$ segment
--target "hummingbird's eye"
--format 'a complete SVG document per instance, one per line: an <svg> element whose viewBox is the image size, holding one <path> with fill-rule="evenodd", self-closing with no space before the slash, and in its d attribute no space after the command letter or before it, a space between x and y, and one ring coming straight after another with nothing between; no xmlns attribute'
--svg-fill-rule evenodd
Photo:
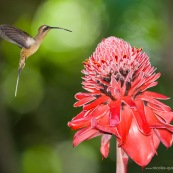
<svg viewBox="0 0 173 173"><path fill-rule="evenodd" d="M50 28L49 26L45 26L43 29L43 33L44 32Z"/></svg>

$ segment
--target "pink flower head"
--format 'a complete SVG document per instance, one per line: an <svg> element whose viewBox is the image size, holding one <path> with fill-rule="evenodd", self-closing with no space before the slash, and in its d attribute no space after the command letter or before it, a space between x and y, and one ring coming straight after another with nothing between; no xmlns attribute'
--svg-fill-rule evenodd
<svg viewBox="0 0 173 173"><path fill-rule="evenodd" d="M88 92L77 93L75 97L78 101L73 105L76 107L82 106L83 110L67 124L74 130L78 130L74 137L73 144L75 146L88 139L101 135L101 146L100 150L103 158L107 157L109 152L110 142L112 135L115 135L119 145L124 152L139 165L143 166L147 165L155 154L160 142L162 142L166 147L170 147L172 144L172 137L173 127L170 123L173 119L173 113L169 107L157 100L160 99L164 100L169 98L161 94L149 91L146 89L157 85L156 80L160 77L160 73L156 73L154 67L150 64L148 56L139 49L133 47L123 40L115 37L111 37L102 40L91 57L84 62L84 69L82 72L84 75L82 84L84 89Z"/></svg>

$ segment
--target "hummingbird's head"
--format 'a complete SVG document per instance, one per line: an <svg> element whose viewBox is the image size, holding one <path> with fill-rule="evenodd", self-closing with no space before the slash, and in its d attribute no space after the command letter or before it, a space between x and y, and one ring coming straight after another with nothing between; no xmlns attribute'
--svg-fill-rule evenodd
<svg viewBox="0 0 173 173"><path fill-rule="evenodd" d="M38 30L38 33L41 34L47 33L51 28L50 26L45 25L41 25Z"/></svg>

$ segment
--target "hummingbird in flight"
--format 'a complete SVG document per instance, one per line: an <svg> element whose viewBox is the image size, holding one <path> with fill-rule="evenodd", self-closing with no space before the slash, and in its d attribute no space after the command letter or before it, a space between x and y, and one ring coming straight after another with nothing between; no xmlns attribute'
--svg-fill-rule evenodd
<svg viewBox="0 0 173 173"><path fill-rule="evenodd" d="M73 32L72 31L64 28L59 27L55 27L44 25L42 25L39 27L37 35L33 38L27 33L13 26L5 24L1 24L3 25L0 25L0 38L1 38L12 43L16 44L21 48L19 64L18 69L18 73L16 85L15 92L15 98L17 94L18 84L21 72L23 69L25 65L25 63L28 57L29 57L37 51L41 44L43 40L47 34L51 29L60 29L65 30L69 32Z"/></svg>

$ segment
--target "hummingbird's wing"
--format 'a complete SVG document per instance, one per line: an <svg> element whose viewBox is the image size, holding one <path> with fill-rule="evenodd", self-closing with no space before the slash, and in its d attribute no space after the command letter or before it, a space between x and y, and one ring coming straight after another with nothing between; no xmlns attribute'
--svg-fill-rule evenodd
<svg viewBox="0 0 173 173"><path fill-rule="evenodd" d="M17 28L10 25L2 24L4 25L0 25L0 38L1 38L12 43L16 44L20 47L23 48L21 47L29 48L32 44L36 43L35 42L34 38L33 38L27 33Z"/></svg>

